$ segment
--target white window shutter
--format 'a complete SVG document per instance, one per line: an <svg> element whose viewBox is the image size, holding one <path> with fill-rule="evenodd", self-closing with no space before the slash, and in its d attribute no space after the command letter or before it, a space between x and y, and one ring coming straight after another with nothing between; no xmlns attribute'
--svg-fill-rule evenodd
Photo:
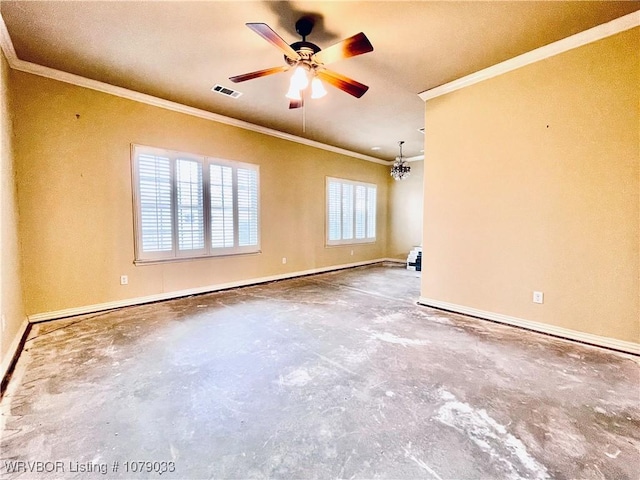
<svg viewBox="0 0 640 480"><path fill-rule="evenodd" d="M173 250L172 220L173 216L172 205L171 172L171 163L169 158L155 155L140 154L137 161L138 171L138 189L140 241L142 252L165 252Z"/></svg>
<svg viewBox="0 0 640 480"><path fill-rule="evenodd" d="M134 194L135 264L190 258L260 252L259 217L259 166L251 164L212 158L140 145L132 145L132 169Z"/></svg>
<svg viewBox="0 0 640 480"><path fill-rule="evenodd" d="M348 183L342 183L342 239L353 239L353 229L354 213L353 208L354 204L353 193L354 192L353 185Z"/></svg>
<svg viewBox="0 0 640 480"><path fill-rule="evenodd" d="M200 250L204 248L204 206L202 172L202 163L196 160L176 159L176 201L178 249L181 251Z"/></svg>
<svg viewBox="0 0 640 480"><path fill-rule="evenodd" d="M342 239L341 220L341 184L338 182L329 180L328 185L328 239L331 241L336 241Z"/></svg>
<svg viewBox="0 0 640 480"><path fill-rule="evenodd" d="M376 197L377 187L373 184L327 177L327 209L326 213L327 235L327 245L337 245L376 242Z"/></svg>
<svg viewBox="0 0 640 480"><path fill-rule="evenodd" d="M212 164L210 167L210 184L211 248L226 248L234 246L233 190L232 168L228 166L216 165Z"/></svg>
<svg viewBox="0 0 640 480"><path fill-rule="evenodd" d="M362 185L357 185L355 189L355 235L356 239L364 239L366 232L366 217L367 219L366 210L366 187Z"/></svg>
<svg viewBox="0 0 640 480"><path fill-rule="evenodd" d="M253 169L237 168L237 200L238 222L238 245L242 247L246 246L258 245L258 194L257 171Z"/></svg>
<svg viewBox="0 0 640 480"><path fill-rule="evenodd" d="M376 238L376 218L377 192L375 187L368 187L367 190L367 238Z"/></svg>

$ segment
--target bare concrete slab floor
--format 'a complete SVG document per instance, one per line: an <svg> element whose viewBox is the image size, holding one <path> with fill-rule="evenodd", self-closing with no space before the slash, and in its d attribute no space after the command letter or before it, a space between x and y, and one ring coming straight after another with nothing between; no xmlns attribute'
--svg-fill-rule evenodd
<svg viewBox="0 0 640 480"><path fill-rule="evenodd" d="M295 478L558 479L578 478L637 479L640 471L640 365L637 358L415 305L420 279L403 269L377 266L350 270L130 308L35 326L1 405L3 422L0 465L1 478Z"/></svg>

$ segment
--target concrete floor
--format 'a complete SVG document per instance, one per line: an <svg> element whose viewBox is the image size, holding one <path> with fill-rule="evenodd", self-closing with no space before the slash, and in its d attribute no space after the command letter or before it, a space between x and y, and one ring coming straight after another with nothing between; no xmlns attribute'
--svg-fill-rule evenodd
<svg viewBox="0 0 640 480"><path fill-rule="evenodd" d="M638 358L415 305L420 285L415 272L378 265L136 307L38 325L33 330L0 406L3 420L0 465L1 478L335 478L515 479L576 478L638 479L640 470L640 363ZM8 460L44 463L11 464ZM8 473L20 467L27 473Z"/></svg>

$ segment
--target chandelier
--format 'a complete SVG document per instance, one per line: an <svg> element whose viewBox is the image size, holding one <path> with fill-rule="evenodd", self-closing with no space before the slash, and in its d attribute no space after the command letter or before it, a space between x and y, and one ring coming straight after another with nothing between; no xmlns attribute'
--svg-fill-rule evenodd
<svg viewBox="0 0 640 480"><path fill-rule="evenodd" d="M390 174L396 181L406 179L410 174L410 167L407 162L404 158L402 152L402 145L406 142L402 141L399 141L400 155L396 157L395 161L392 166Z"/></svg>

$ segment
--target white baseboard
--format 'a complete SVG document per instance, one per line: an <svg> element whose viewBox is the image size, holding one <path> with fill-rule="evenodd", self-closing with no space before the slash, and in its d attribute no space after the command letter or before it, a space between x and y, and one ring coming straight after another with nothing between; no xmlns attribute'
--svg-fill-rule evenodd
<svg viewBox="0 0 640 480"><path fill-rule="evenodd" d="M308 275L380 263L394 260L384 259L376 259L345 264L318 268L263 277L254 278L219 284L211 285L189 289L162 293L141 297L132 298L53 311L33 314L28 316L29 323L35 323L92 313L130 306L166 300L193 295L208 293L223 290L287 279Z"/></svg>
<svg viewBox="0 0 640 480"><path fill-rule="evenodd" d="M381 262L386 262L395 263L399 264L406 265L406 260L401 259L397 258L386 258L381 260L383 261Z"/></svg>
<svg viewBox="0 0 640 480"><path fill-rule="evenodd" d="M527 329L567 339L629 353L636 355L640 355L640 344L582 332L552 325L523 319L446 302L431 299L424 297L420 297L418 303L422 305L437 308L497 322Z"/></svg>
<svg viewBox="0 0 640 480"><path fill-rule="evenodd" d="M20 326L18 331L12 342L5 353L0 366L0 381L4 381L5 377L17 355L19 354L19 350L29 325L29 321L26 317Z"/></svg>

